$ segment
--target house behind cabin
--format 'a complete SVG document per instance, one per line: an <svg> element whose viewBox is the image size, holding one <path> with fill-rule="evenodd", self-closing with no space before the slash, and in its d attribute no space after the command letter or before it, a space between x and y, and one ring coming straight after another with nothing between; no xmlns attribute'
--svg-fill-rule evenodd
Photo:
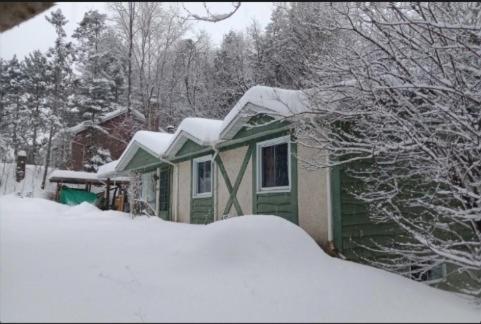
<svg viewBox="0 0 481 324"><path fill-rule="evenodd" d="M118 159L135 133L144 127L145 121L144 115L136 110L131 109L129 113L126 108L122 108L105 115L95 122L89 121L85 121L75 126L71 127L56 135L52 149L53 166L60 168L78 171L86 170L87 166L90 161L95 161L95 155L99 153L110 160L114 160Z"/></svg>

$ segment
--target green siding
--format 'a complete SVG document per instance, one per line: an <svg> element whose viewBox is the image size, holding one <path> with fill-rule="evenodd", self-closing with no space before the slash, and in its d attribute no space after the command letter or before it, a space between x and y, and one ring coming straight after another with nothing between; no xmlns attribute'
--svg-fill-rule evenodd
<svg viewBox="0 0 481 324"><path fill-rule="evenodd" d="M157 165L162 163L158 158L152 155L143 149L139 148L133 157L129 162L125 168L125 170L134 170L146 168L145 171L153 169L155 169L157 163Z"/></svg>
<svg viewBox="0 0 481 324"><path fill-rule="evenodd" d="M395 240L398 242L406 239L399 228L391 223L375 223L369 216L369 209L367 204L355 198L354 193L365 191L364 184L362 181L349 175L346 170L346 166L338 166L333 168L331 175L332 207L334 226L334 236L336 247L348 258L360 262L362 257L367 257L375 259L379 257L385 257L385 255L369 251L361 246L373 246L374 242L384 245L388 245ZM349 167L359 170L364 168L365 162L350 163Z"/></svg>
<svg viewBox="0 0 481 324"><path fill-rule="evenodd" d="M330 169L331 195L331 208L333 224L333 236L335 246L342 250L342 233L341 210L341 203L340 166L335 166Z"/></svg>
<svg viewBox="0 0 481 324"><path fill-rule="evenodd" d="M191 224L206 224L210 223L214 221L214 208L212 196L207 198L195 198L191 199Z"/></svg>
<svg viewBox="0 0 481 324"><path fill-rule="evenodd" d="M188 139L179 150L176 154L175 157L178 157L186 155L194 154L199 151L201 151L205 149L205 147L198 144Z"/></svg>

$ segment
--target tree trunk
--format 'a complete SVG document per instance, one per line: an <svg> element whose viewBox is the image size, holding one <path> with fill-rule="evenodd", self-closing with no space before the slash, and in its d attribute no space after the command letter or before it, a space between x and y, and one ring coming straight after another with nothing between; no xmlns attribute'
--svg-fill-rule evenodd
<svg viewBox="0 0 481 324"><path fill-rule="evenodd" d="M131 2L129 2L129 43L128 64L128 82L127 103L127 108L128 112L130 112L131 104L131 93L132 71L132 61L133 39L133 25L134 17L135 3Z"/></svg>
<svg viewBox="0 0 481 324"><path fill-rule="evenodd" d="M42 190L46 189L45 188L47 175L50 162L50 158L51 146L54 128L54 125L52 121L51 123L47 147L46 159L45 164L43 177L41 187Z"/></svg>

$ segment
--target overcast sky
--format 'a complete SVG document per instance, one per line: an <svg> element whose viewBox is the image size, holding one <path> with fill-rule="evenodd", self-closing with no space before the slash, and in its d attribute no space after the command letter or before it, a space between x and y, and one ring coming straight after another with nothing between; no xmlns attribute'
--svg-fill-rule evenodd
<svg viewBox="0 0 481 324"><path fill-rule="evenodd" d="M107 13L107 7L105 3L99 2L79 2L73 3L58 3L48 10L5 32L0 34L0 57L6 59L10 59L15 53L20 59L34 50L38 49L44 52L51 46L53 46L56 35L53 27L46 21L45 16L51 12L60 8L68 21L68 23L65 28L67 35L70 36L81 20L85 12L91 9L96 9L100 12ZM212 40L215 45L219 45L222 40L223 35L232 29L237 31L244 30L255 19L263 29L269 21L273 6L272 2L243 2L239 10L231 17L226 20L217 23L201 22L197 21L193 22L193 32L204 30L210 35ZM210 11L214 13L223 13L232 8L230 1L223 3L207 3ZM192 3L186 2L185 5L188 10L194 13L201 15L205 12L201 3Z"/></svg>

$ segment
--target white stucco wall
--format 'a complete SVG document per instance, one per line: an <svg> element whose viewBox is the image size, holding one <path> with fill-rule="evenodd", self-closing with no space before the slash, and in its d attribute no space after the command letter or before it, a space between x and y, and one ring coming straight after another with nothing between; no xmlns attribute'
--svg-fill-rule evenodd
<svg viewBox="0 0 481 324"><path fill-rule="evenodd" d="M315 239L319 243L323 244L328 241L329 223L329 185L328 168L314 169L309 169L301 160L308 160L312 158L317 159L326 159L325 155L320 156L318 151L298 143L297 149L298 163L298 205L299 225Z"/></svg>
<svg viewBox="0 0 481 324"><path fill-rule="evenodd" d="M189 160L177 164L178 175L176 186L174 189L174 201L177 206L177 222L190 223L190 217L191 187L191 161Z"/></svg>
<svg viewBox="0 0 481 324"><path fill-rule="evenodd" d="M236 180L246 153L249 146L242 146L234 149L221 152L219 154L224 164L227 173L231 182L232 186L234 186ZM239 188L236 196L244 214L252 214L252 158L250 158ZM218 167L217 169L217 199L216 203L217 211L217 219L220 219L223 215L224 210L229 198L229 193L224 179ZM236 217L237 213L233 203L227 215L235 215Z"/></svg>

